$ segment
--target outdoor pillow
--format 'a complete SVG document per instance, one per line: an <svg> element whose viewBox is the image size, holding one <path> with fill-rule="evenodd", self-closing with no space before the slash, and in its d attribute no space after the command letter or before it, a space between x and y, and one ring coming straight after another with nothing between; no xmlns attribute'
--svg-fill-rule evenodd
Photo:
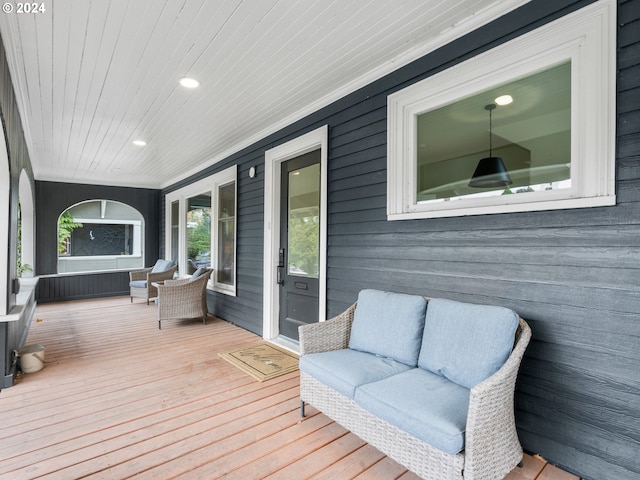
<svg viewBox="0 0 640 480"><path fill-rule="evenodd" d="M190 281L192 281L199 277L201 275L206 271L206 268L200 267L191 275Z"/></svg>
<svg viewBox="0 0 640 480"><path fill-rule="evenodd" d="M154 266L151 271L153 273L157 273L166 271L174 265L174 262L170 260L159 259Z"/></svg>
<svg viewBox="0 0 640 480"><path fill-rule="evenodd" d="M418 357L424 325L426 301L422 296L386 292L370 289L359 292L357 305L355 311L349 343L349 348L393 359L413 367L417 365Z"/></svg>
<svg viewBox="0 0 640 480"><path fill-rule="evenodd" d="M419 367L443 376L460 385L471 388L487 378L500 369L512 351L519 318L517 314L511 310L503 307L471 304L442 299L434 299L429 302L427 310L423 338L418 363Z"/></svg>

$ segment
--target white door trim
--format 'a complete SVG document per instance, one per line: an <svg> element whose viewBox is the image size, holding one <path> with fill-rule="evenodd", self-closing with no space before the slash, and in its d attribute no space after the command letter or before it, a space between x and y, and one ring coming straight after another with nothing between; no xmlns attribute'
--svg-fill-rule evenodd
<svg viewBox="0 0 640 480"><path fill-rule="evenodd" d="M323 322L326 318L326 278L327 256L327 182L328 126L326 125L295 139L266 151L265 156L264 215L264 256L263 271L264 275L263 300L263 337L267 340L275 340L279 334L279 292L276 286L276 269L278 262L278 254L280 239L280 197L281 164L288 160L320 148L321 152L320 205L319 300L319 319Z"/></svg>

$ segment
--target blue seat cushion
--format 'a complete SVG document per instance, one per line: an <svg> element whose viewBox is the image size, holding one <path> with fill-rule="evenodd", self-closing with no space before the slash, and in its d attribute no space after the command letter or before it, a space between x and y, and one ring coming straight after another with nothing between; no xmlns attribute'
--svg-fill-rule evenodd
<svg viewBox="0 0 640 480"><path fill-rule="evenodd" d="M434 447L449 454L456 454L464 449L466 423L469 401L469 390L443 377L421 369L416 368L376 382L363 385L356 389L355 400L360 406L374 415L392 424Z"/></svg>
<svg viewBox="0 0 640 480"><path fill-rule="evenodd" d="M299 362L299 369L346 396L353 399L356 387L371 382L377 381L390 376L411 369L406 365L391 359L373 355L368 353L347 349L303 355Z"/></svg>
<svg viewBox="0 0 640 480"><path fill-rule="evenodd" d="M432 299L427 308L423 339L418 363L419 367L443 376L470 389L499 370L511 353L519 320L518 314L504 307L472 304L443 299Z"/></svg>
<svg viewBox="0 0 640 480"><path fill-rule="evenodd" d="M137 280L133 281L130 281L129 285L131 286L129 287L140 288L146 288L147 286L147 281L145 280Z"/></svg>
<svg viewBox="0 0 640 480"><path fill-rule="evenodd" d="M151 271L153 273L157 273L166 271L170 269L175 263L174 261L170 260L159 259L154 266Z"/></svg>
<svg viewBox="0 0 640 480"><path fill-rule="evenodd" d="M417 365L423 330L427 305L426 300L420 296L370 290L363 290L359 293L349 343L349 348L390 358L413 367Z"/></svg>

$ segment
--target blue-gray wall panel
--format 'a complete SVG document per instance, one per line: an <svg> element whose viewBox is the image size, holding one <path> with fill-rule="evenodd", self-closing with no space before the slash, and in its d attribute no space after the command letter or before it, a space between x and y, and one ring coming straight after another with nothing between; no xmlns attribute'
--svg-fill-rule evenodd
<svg viewBox="0 0 640 480"><path fill-rule="evenodd" d="M7 271L0 272L6 279L7 290L0 294L5 296L9 312L16 302L15 292L11 289L12 281L18 277L16 257L17 259L19 186L21 173L26 171L31 187L31 192L34 192L33 175L29 155L24 138L22 124L15 97L3 43L0 38L0 118L4 135L0 135L0 141L5 141L9 162L8 169L10 176L10 190L1 192L9 200L8 225L3 226L3 231L8 231L8 251L1 253L9 259ZM8 323L0 323L0 389L12 383L15 370L14 357L13 352L21 347L30 324L30 318L24 318L19 321Z"/></svg>
<svg viewBox="0 0 640 480"><path fill-rule="evenodd" d="M100 199L112 200L126 204L140 212L144 220L144 258L146 266L152 266L159 257L159 220L160 190L62 183L58 182L37 181L35 190L36 230L36 249L38 253L36 261L36 275L42 275L38 285L37 296L38 302L46 302L128 294L129 277L127 272L115 272L102 275L68 274L57 276L57 219L66 209L82 201Z"/></svg>
<svg viewBox="0 0 640 480"><path fill-rule="evenodd" d="M618 28L617 206L609 207L392 222L386 221L386 101L389 94L592 2L567 0L555 2L533 0L519 9L357 91L163 192L165 193L234 164L239 164L238 297L210 294L208 302L217 315L257 333L262 333L262 280L264 151L324 124L329 124L328 315L338 314L354 301L360 288L375 288L507 306L518 312L532 324L533 340L525 358L517 389L517 421L524 448L586 478L637 478L640 474L639 444L640 392L640 174L640 17L637 0L620 2ZM251 180L246 173L250 165L258 166L258 176Z"/></svg>

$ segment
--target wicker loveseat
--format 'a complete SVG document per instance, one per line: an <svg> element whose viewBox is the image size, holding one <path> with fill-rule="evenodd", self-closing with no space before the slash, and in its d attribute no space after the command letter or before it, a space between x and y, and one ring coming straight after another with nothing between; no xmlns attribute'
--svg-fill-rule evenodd
<svg viewBox="0 0 640 480"><path fill-rule="evenodd" d="M523 452L516 433L514 414L514 389L520 362L531 336L530 327L514 312L503 307L480 305L363 289L358 296L358 301L342 314L330 320L300 327L300 397L303 417L305 402L310 404L366 441L425 479L501 479L522 461Z"/></svg>

